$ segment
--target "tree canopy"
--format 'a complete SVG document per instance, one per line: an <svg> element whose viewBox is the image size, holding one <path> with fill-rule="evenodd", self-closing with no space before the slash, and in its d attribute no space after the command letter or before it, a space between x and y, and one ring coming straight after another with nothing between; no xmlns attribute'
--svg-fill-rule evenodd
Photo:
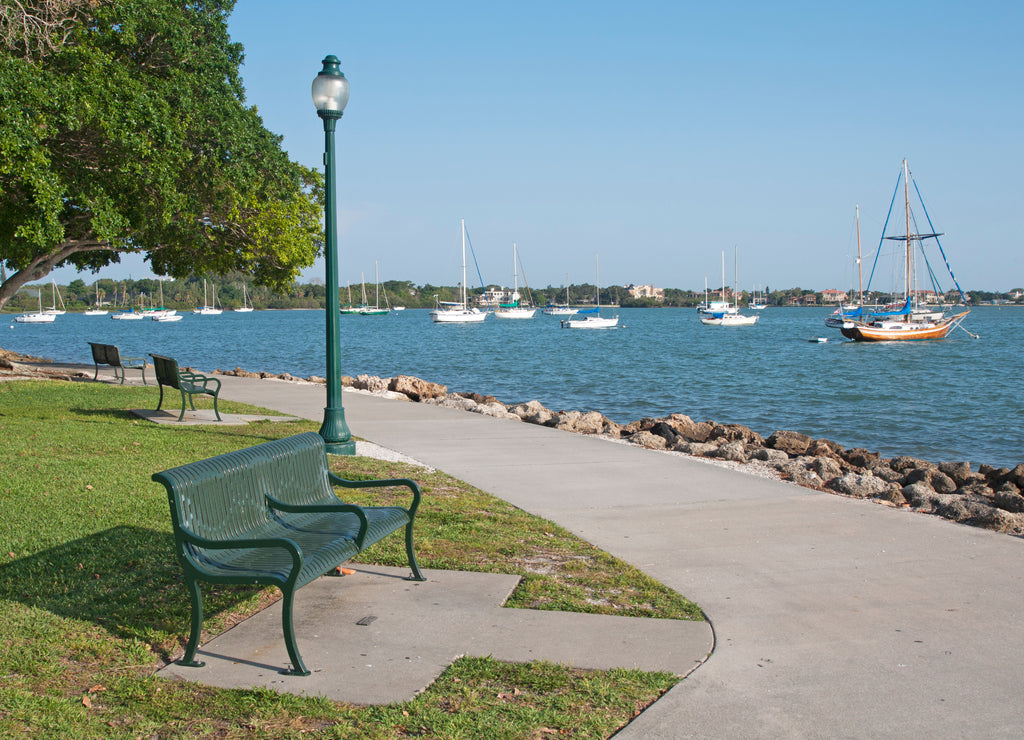
<svg viewBox="0 0 1024 740"><path fill-rule="evenodd" d="M193 272L243 270L260 283L282 289L314 260L322 244L322 175L288 159L279 137L266 129L255 108L247 105L239 70L244 50L228 38L227 21L235 0L0 0L0 174L0 261L10 274L0 287L0 308L26 282L39 279L61 264L96 271L129 252L145 254L155 273L183 277Z"/></svg>

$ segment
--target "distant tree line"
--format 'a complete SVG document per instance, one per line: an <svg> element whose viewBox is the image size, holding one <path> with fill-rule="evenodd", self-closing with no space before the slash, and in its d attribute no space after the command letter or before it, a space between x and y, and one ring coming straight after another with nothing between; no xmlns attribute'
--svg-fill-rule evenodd
<svg viewBox="0 0 1024 740"><path fill-rule="evenodd" d="M185 279L131 279L118 281L102 278L89 283L80 278L55 288L68 311L83 311L98 303L109 309L162 307L186 311L213 301L225 309L241 308L244 299L259 309L322 309L326 304L326 290L322 281L293 282L285 293L255 283L251 276L236 271L223 275L191 276ZM417 285L410 281L390 280L382 283L381 304L411 308L433 308L436 301L456 301L460 293L459 286ZM612 285L600 289L600 301L603 306L640 307L695 307L705 299L704 291L665 288L663 301L650 298L632 298L627 287ZM824 305L822 293L796 287L782 290L767 290L757 296L770 306ZM4 307L5 312L36 311L39 301L37 295L41 290L44 307L49 307L55 298L51 282L26 285ZM971 304L1024 304L1024 288L1005 293L975 290L967 291ZM566 300L566 288L562 285L530 290L534 305L563 304ZM594 305L597 293L595 285L586 283L569 286L568 294L571 305ZM340 304L362 304L362 285L350 285L340 288ZM896 296L873 293L868 297L871 302L885 303L897 300ZM752 296L741 290L736 297L741 306L746 304ZM470 302L482 295L484 288L468 289ZM365 285L369 302L374 300L373 285ZM708 292L715 299L723 294L720 288ZM958 296L953 291L944 298L954 303ZM727 299L733 300L732 292L726 289ZM204 300L204 279L206 283L206 295Z"/></svg>

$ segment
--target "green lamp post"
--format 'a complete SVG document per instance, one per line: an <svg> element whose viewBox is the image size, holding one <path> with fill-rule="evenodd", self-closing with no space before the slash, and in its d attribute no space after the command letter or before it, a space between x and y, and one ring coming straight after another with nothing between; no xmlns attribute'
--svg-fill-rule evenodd
<svg viewBox="0 0 1024 740"><path fill-rule="evenodd" d="M331 454L355 455L355 444L345 421L340 376L340 320L337 235L336 214L335 153L334 136L337 121L341 118L349 97L349 84L339 67L340 63L337 57L330 55L322 61L323 67L312 83L312 97L319 116L323 121L325 136L325 251L327 299L326 308L326 331L327 365L326 372L327 404L324 410L324 418L319 433L325 440L327 452Z"/></svg>

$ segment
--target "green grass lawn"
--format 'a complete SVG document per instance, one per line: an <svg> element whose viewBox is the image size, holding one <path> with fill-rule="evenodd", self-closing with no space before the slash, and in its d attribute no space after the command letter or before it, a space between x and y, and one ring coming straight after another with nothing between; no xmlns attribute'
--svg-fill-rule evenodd
<svg viewBox="0 0 1024 740"><path fill-rule="evenodd" d="M223 690L156 678L155 670L182 654L189 623L189 601L175 556L164 489L149 479L153 472L261 442L318 428L311 422L188 427L159 426L133 417L129 408L155 408L155 390L87 382L11 381L0 383L0 651L0 735L34 737L163 737L486 738L607 737L679 680L677 676L631 670L581 671L547 663L508 665L486 658L461 658L425 693L402 704L364 708L258 690ZM332 458L332 468L346 478L410 477L420 483L424 496L417 519L417 552L422 567L520 574L523 578L509 606L700 620L700 610L684 598L562 529L439 472L364 458ZM205 627L214 635L278 597L276 589L205 586ZM405 565L403 538L392 536L362 553L361 563ZM253 411L251 407L223 401L222 411ZM365 502L383 503L371 494Z"/></svg>

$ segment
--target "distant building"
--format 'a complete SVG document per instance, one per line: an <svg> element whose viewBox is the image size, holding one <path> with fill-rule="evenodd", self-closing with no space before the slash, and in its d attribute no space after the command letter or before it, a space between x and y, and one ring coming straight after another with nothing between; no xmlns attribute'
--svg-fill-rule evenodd
<svg viewBox="0 0 1024 740"><path fill-rule="evenodd" d="M809 293L804 295L789 297L788 304L792 306L809 305L817 305L817 295L813 293Z"/></svg>
<svg viewBox="0 0 1024 740"><path fill-rule="evenodd" d="M845 302L848 298L847 292L834 289L827 289L822 291L821 290L822 303L829 304L837 304Z"/></svg>
<svg viewBox="0 0 1024 740"><path fill-rule="evenodd" d="M665 296L664 289L660 288L656 288L652 285L631 285L624 286L631 297L637 299L646 298L650 298L660 302L665 301Z"/></svg>

